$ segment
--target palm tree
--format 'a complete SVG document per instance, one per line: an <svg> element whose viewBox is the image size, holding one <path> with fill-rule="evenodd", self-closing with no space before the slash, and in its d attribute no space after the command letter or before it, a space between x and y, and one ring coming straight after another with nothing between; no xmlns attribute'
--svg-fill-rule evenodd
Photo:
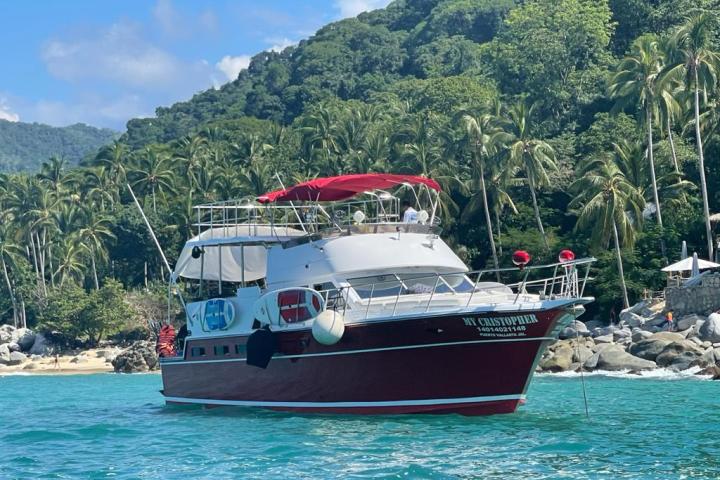
<svg viewBox="0 0 720 480"><path fill-rule="evenodd" d="M626 178L629 183L634 186L647 202L651 202L654 196L651 172L645 159L645 149L642 142L630 142L624 139L613 144L613 161ZM674 170L670 170L668 165L660 165L659 174L657 178L656 187L669 202L678 201L688 189L692 188L693 184L683 179L681 174Z"/></svg>
<svg viewBox="0 0 720 480"><path fill-rule="evenodd" d="M629 181L611 158L606 157L592 161L580 171L581 176L570 188L578 194L570 203L569 208L579 208L576 230L591 231L591 244L607 247L612 236L615 249L625 309L629 307L629 302L622 261L621 246L633 246L636 230L640 228L643 219L642 214L645 203L643 197Z"/></svg>
<svg viewBox="0 0 720 480"><path fill-rule="evenodd" d="M13 322L16 329L21 320L25 323L24 318L21 319L21 315L16 297L14 288L11 282L9 272L9 265L13 265L17 258L21 257L24 253L23 248L13 240L13 233L9 223L4 222L0 224L0 264L2 268L3 276L10 299L13 311Z"/></svg>
<svg viewBox="0 0 720 480"><path fill-rule="evenodd" d="M486 222L486 226L495 268L499 270L499 262L494 238L485 178L485 173L488 160L496 154L506 134L497 126L494 118L488 114L477 116L466 114L461 118L466 131L466 141L472 153L471 192L478 191L476 187L479 183L482 203ZM463 214L467 218L467 212L474 212L477 207L477 194L473 194ZM496 271L497 279L500 283L500 272Z"/></svg>
<svg viewBox="0 0 720 480"><path fill-rule="evenodd" d="M99 290L99 283L96 262L97 257L105 259L106 255L105 242L116 237L111 230L112 222L110 218L106 216L94 216L92 212L88 211L86 213L87 222L84 227L79 230L78 233L81 243L88 251L90 255L94 282L96 290Z"/></svg>
<svg viewBox="0 0 720 480"><path fill-rule="evenodd" d="M304 149L309 158L313 158L320 154L325 164L323 167L333 174L341 174L343 169L341 164L334 160L339 150L338 143L338 129L333 110L326 107L320 107L316 111L305 118L300 128Z"/></svg>
<svg viewBox="0 0 720 480"><path fill-rule="evenodd" d="M611 78L609 84L609 96L617 100L616 106L623 107L629 104L638 105L643 113L645 118L647 138L647 154L650 165L651 184L657 222L660 230L662 258L666 258L665 243L663 233L663 225L660 202L657 185L653 146L653 119L658 109L658 77L662 66L658 43L654 37L648 35L644 35L635 40L632 45L631 54L623 59L619 64L615 73Z"/></svg>
<svg viewBox="0 0 720 480"><path fill-rule="evenodd" d="M93 163L97 165L105 167L111 180L115 187L114 192L116 204L119 200L119 194L121 187L126 183L127 169L126 164L128 163L129 149L127 145L116 140L114 143L102 149L96 157Z"/></svg>
<svg viewBox="0 0 720 480"><path fill-rule="evenodd" d="M179 163L182 168L183 176L188 180L188 186L192 189L197 188L198 181L197 178L203 167L205 158L207 154L207 139L201 135L185 136L179 141L177 147L174 151L173 161Z"/></svg>
<svg viewBox="0 0 720 480"><path fill-rule="evenodd" d="M157 213L156 193L163 194L174 191L174 178L175 174L173 170L170 158L167 154L160 152L154 148L146 147L139 159L137 167L130 172L131 176L136 179L130 184L134 187L139 185L146 195L149 189L152 198L153 212Z"/></svg>
<svg viewBox="0 0 720 480"><path fill-rule="evenodd" d="M709 205L704 163L704 156L700 120L700 92L703 92L704 101L707 102L707 92L716 85L719 61L718 54L711 49L714 36L714 19L710 13L704 12L694 17L689 18L683 26L679 28L671 38L669 44L670 57L666 60L667 66L664 72L664 82L683 82L689 90L693 90L694 100L694 120L696 143L698 154L698 166L700 177L708 250L708 259L713 260L713 241L710 220Z"/></svg>
<svg viewBox="0 0 720 480"><path fill-rule="evenodd" d="M54 274L60 278L59 286L62 287L69 277L78 281L85 275L86 256L87 250L75 233L64 238L60 246L62 251L58 268Z"/></svg>
<svg viewBox="0 0 720 480"><path fill-rule="evenodd" d="M551 146L544 141L534 138L532 130L532 117L536 103L528 107L524 99L509 108L508 113L508 130L513 136L508 146L511 162L521 167L524 172L530 190L536 221L546 249L550 249L542 222L536 196L536 189L541 186L549 184L548 169L557 170L554 151Z"/></svg>

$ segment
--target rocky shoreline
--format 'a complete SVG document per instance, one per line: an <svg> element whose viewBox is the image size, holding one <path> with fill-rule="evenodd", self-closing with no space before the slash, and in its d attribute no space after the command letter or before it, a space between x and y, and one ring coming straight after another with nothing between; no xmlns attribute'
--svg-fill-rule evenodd
<svg viewBox="0 0 720 480"><path fill-rule="evenodd" d="M668 325L663 302L647 301L621 312L619 325L601 326L594 322L584 323L580 321L573 322L561 332L559 340L548 347L537 367L538 372L553 373L569 371L626 371L634 373L660 368L678 372L694 370L700 375L707 375L720 380L720 314L712 313L708 317L694 314L684 316Z"/></svg>
<svg viewBox="0 0 720 480"><path fill-rule="evenodd" d="M543 373L609 371L638 373L659 368L677 372L688 371L720 380L720 314L713 313L706 317L698 314L686 315L667 325L664 302L646 301L622 312L618 325L605 326L593 321L586 323L577 320L562 330L557 341L549 346L539 361L536 371ZM51 374L116 372L120 373L151 372L160 369L154 342L143 340L124 345L105 344L100 348L84 350L62 350L53 344L44 334L25 329L16 329L9 325L1 325L0 330L0 373L34 373Z"/></svg>
<svg viewBox="0 0 720 480"><path fill-rule="evenodd" d="M137 341L124 346L107 343L98 348L86 349L62 349L50 341L45 334L22 328L17 329L10 325L0 325L0 374L70 374L116 372L122 373L149 372L159 369L158 358L152 341Z"/></svg>

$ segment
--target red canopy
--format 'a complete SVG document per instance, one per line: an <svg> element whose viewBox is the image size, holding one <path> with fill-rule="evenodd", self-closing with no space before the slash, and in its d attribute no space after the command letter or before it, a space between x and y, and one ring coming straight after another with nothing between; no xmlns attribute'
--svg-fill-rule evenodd
<svg viewBox="0 0 720 480"><path fill-rule="evenodd" d="M434 180L424 177L410 175L373 173L375 174L355 174L332 177L318 178L302 183L286 189L278 190L261 195L256 199L261 203L266 203L284 201L335 201L347 199L363 192L376 189L388 189L404 183L415 185L423 184L437 191L441 190L439 184Z"/></svg>

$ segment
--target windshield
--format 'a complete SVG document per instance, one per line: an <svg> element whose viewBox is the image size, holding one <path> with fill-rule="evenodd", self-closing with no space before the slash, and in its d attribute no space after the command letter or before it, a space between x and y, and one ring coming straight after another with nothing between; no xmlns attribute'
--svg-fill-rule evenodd
<svg viewBox="0 0 720 480"><path fill-rule="evenodd" d="M356 278L347 280L361 298L374 298L390 296L418 294L430 294L433 290L437 293L461 293L473 291L473 284L464 273L452 273L439 275L434 273L414 273L410 274L391 274Z"/></svg>

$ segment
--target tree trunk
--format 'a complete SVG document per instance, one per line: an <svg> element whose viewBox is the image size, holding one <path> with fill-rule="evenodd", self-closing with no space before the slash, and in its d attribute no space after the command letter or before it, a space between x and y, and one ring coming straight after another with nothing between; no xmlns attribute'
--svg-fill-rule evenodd
<svg viewBox="0 0 720 480"><path fill-rule="evenodd" d="M30 230L29 235L33 264L36 275L36 278L38 282L38 287L40 280L40 273L38 264L38 260L34 240L34 236L32 231Z"/></svg>
<svg viewBox="0 0 720 480"><path fill-rule="evenodd" d="M99 290L99 284L96 266L96 262L94 250L91 254L91 261L94 280L96 290Z"/></svg>
<svg viewBox="0 0 720 480"><path fill-rule="evenodd" d="M648 102L647 111L647 125L648 147L648 156L650 164L650 169L653 192L653 196L656 208L656 215L657 221L660 231L660 240L661 252L665 265L668 264L667 259L665 242L663 225L661 211L661 207L658 193L654 162L654 160L652 126L652 113L651 106Z"/></svg>
<svg viewBox="0 0 720 480"><path fill-rule="evenodd" d="M152 195L153 207L153 211L156 215L157 212L156 209L156 197L155 186L153 183L152 188Z"/></svg>
<svg viewBox="0 0 720 480"><path fill-rule="evenodd" d="M502 256L503 254L503 250L501 236L501 232L500 217L499 213L497 209L495 209L494 214L495 214L498 242L498 247L499 255Z"/></svg>
<svg viewBox="0 0 720 480"><path fill-rule="evenodd" d="M25 303L24 300L21 300L21 319L23 327L23 328L27 328L26 315Z"/></svg>
<svg viewBox="0 0 720 480"><path fill-rule="evenodd" d="M668 139L670 144L672 157L675 170L676 174L680 172L679 166L677 158L676 150L672 133L672 129L669 114L667 120L667 125Z"/></svg>
<svg viewBox="0 0 720 480"><path fill-rule="evenodd" d="M697 67L694 71L695 90L694 93L694 102L695 130L697 147L698 151L699 167L703 205L705 221L708 250L708 260L713 261L713 244L712 231L710 221L707 187L704 166L704 159L703 148L700 130L699 95L699 88Z"/></svg>
<svg viewBox="0 0 720 480"><path fill-rule="evenodd" d="M539 210L536 198L536 194L535 190L534 183L530 175L528 173L528 182L530 189L534 210L538 228L542 236L543 242L546 250L549 250L549 246L545 232L543 226L541 219Z"/></svg>
<svg viewBox="0 0 720 480"><path fill-rule="evenodd" d="M484 177L484 167L482 159L481 159L479 167L480 167L480 176L481 188L483 199L483 204L489 241L490 243L494 264L496 271L496 277L498 282L501 282L499 268L499 264L497 252L493 234L492 225L488 203L485 180Z"/></svg>
<svg viewBox="0 0 720 480"><path fill-rule="evenodd" d="M7 267L4 256L0 255L4 277L8 291L10 297L13 310L13 319L14 327L18 329L18 311L17 304L13 289L10 280Z"/></svg>
<svg viewBox="0 0 720 480"><path fill-rule="evenodd" d="M616 222L613 220L613 232L616 252L617 258L618 270L621 282L622 292L623 292L624 308L629 308L629 301L628 296L627 289L624 277L624 272L622 262L621 252Z"/></svg>
<svg viewBox="0 0 720 480"><path fill-rule="evenodd" d="M40 252L42 251L40 239L39 233L38 235L37 232L35 236L37 241L37 249L39 257L38 260L40 272L40 277L42 289L45 297L47 297L47 287L45 277L45 268L44 255Z"/></svg>

